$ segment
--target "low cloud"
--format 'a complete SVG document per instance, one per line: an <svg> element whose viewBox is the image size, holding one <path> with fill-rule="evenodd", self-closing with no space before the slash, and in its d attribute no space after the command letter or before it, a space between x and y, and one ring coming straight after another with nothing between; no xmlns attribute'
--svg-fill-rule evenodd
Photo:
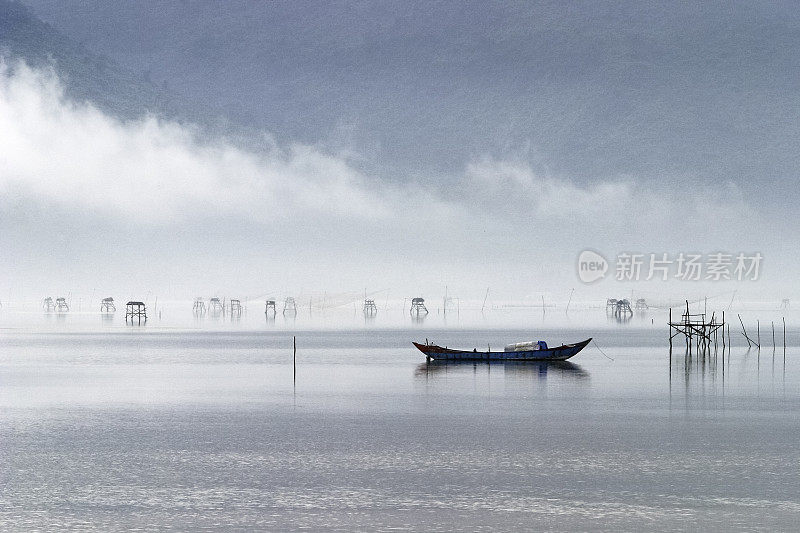
<svg viewBox="0 0 800 533"><path fill-rule="evenodd" d="M408 207L432 209L455 217L461 208L473 209L469 216L509 207L539 219L574 218L576 214L593 218L615 208L656 219L679 205L693 216L702 215L704 207L630 180L593 181L582 187L567 179L539 175L523 161L482 158L467 164L462 174L454 178L455 187L437 196L429 191L412 185L397 186L362 174L340 155L333 155L309 145L291 144L282 148L265 135L262 150L243 149L223 138L209 140L194 128L150 116L127 122L107 115L89 103L69 101L54 71L29 68L25 63L0 64L0 192L5 196L20 195L38 197L53 203L133 217L153 223L174 223L189 219L198 211L235 215L258 221L302 211L345 218L386 219L401 216ZM726 206L743 203L730 183L724 191Z"/></svg>
<svg viewBox="0 0 800 533"><path fill-rule="evenodd" d="M66 99L60 82L51 70L34 70L22 63L10 65L6 61L0 67L0 191L4 196L21 195L39 197L57 204L128 216L153 223L174 222L190 218L198 211L231 214L257 220L305 210L343 217L380 218L388 215L387 191L371 190L366 178L341 159L323 153L309 146L295 144L282 148L268 141L260 152L242 149L224 139L202 140L194 129L151 116L127 122L108 116L90 104L73 102Z"/></svg>
<svg viewBox="0 0 800 533"><path fill-rule="evenodd" d="M235 246L252 259L255 282L268 245L270 257L295 247L295 236L302 232L303 248L319 255L304 279L315 282L320 269L333 273L351 270L352 254L381 256L384 265L397 265L398 272L380 271L390 286L392 278L409 278L408 268L419 259L429 278L473 280L479 271L484 277L506 275L509 285L519 281L519 273L532 276L526 260L546 259L553 276L574 283L573 258L583 248L619 250L647 243L669 246L686 236L690 245L715 249L722 245L714 236L732 232L737 239L748 233L756 216L734 184L722 184L709 194L692 184L694 194L682 196L680 183L691 184L690 178L668 180L678 191L658 186L654 180L629 178L576 180L537 173L523 159L480 157L455 170L447 183L430 188L408 183L389 182L357 170L350 157L305 144L280 145L265 134L262 149L244 148L224 138L209 138L196 129L150 115L128 122L101 112L90 103L69 101L55 72L8 61L0 63L0 205L45 205L89 220L111 218L163 229L194 228L195 255L210 253L197 220L217 217L244 222ZM153 264L175 262L176 251L160 233L162 249L152 248ZM4 242L13 255L26 246L23 228ZM62 238L103 240L105 230L72 236L60 228ZM6 232L15 225L6 207L0 226ZM512 269L505 260L511 255L517 260ZM149 242L150 235L143 233L139 242ZM433 273L437 262L444 274ZM270 232L252 229L270 226ZM181 243L181 251L192 243Z"/></svg>
<svg viewBox="0 0 800 533"><path fill-rule="evenodd" d="M581 185L567 178L558 178L537 173L524 161L484 157L467 165L465 175L469 200L474 203L486 202L521 211L538 220L591 220L602 225L609 225L615 218L622 220L630 219L645 220L650 224L675 223L676 214L695 223L713 220L719 221L720 217L739 218L748 211L747 205L738 187L733 182L726 183L715 190L686 178L673 177L667 180L668 186L660 187L651 180L640 180L621 178L609 180L591 180Z"/></svg>

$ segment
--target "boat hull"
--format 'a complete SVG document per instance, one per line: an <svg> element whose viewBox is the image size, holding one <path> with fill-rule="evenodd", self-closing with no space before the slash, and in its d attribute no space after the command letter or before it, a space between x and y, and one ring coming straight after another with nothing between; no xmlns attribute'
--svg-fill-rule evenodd
<svg viewBox="0 0 800 533"><path fill-rule="evenodd" d="M497 351L473 351L455 350L432 345L413 343L428 359L450 361L565 361L580 352L592 339L588 339L577 343L560 346L543 350L517 351L513 352Z"/></svg>

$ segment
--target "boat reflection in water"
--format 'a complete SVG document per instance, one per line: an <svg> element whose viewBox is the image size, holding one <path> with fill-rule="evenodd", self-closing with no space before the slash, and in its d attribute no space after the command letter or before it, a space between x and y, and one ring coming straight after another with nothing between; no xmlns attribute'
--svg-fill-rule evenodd
<svg viewBox="0 0 800 533"><path fill-rule="evenodd" d="M589 373L577 364L567 361L492 361L488 362L466 361L451 361L433 360L416 366L415 376L428 378L450 374L456 374L484 372L488 373L500 371L506 376L523 378L528 377L536 377L540 379L546 379L549 375L572 380L589 380Z"/></svg>

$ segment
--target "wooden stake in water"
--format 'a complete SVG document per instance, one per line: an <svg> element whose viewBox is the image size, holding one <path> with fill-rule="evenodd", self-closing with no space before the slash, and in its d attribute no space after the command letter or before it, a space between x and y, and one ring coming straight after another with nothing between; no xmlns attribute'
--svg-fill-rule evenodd
<svg viewBox="0 0 800 533"><path fill-rule="evenodd" d="M296 336L293 336L293 377L296 382Z"/></svg>
<svg viewBox="0 0 800 533"><path fill-rule="evenodd" d="M730 358L731 345L730 330L730 326L729 324L727 328L728 332L728 355Z"/></svg>
<svg viewBox="0 0 800 533"><path fill-rule="evenodd" d="M760 349L760 322L761 321L757 320L757 344L759 351Z"/></svg>
<svg viewBox="0 0 800 533"><path fill-rule="evenodd" d="M772 330L772 335L773 347L773 351L774 351L776 346L775 343L775 334L774 321L771 322Z"/></svg>
<svg viewBox="0 0 800 533"><path fill-rule="evenodd" d="M746 332L746 330L743 324L743 322L740 315L738 313L737 316L739 318L741 326L742 326L743 334L745 337L748 343L748 348L752 347L751 346L751 341L749 337Z"/></svg>
<svg viewBox="0 0 800 533"><path fill-rule="evenodd" d="M670 306L669 311L669 323L670 327L669 334L670 356L671 358L672 346L672 341L673 337L672 332L672 309Z"/></svg>

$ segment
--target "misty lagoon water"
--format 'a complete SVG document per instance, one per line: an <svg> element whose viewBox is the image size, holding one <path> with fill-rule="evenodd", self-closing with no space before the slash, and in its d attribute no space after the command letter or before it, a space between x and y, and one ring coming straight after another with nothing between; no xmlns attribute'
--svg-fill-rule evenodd
<svg viewBox="0 0 800 533"><path fill-rule="evenodd" d="M91 313L44 317L41 313L0 311L0 523L3 530L83 528L107 531L123 529L406 530L434 531L535 529L558 530L794 530L800 517L800 331L790 326L788 350L774 350L761 313L765 350L748 350L736 328L732 329L734 349L711 360L685 360L680 349L669 358L665 313L650 313L619 325L598 308L569 314L526 310L442 316L434 311L423 323L412 323L406 314L381 310L373 323L349 311L270 322L253 312L240 321L161 317L141 327L125 326L120 311L111 322ZM427 364L409 341L429 339L448 346L468 348L541 338L552 344L579 340L592 335L611 361L593 344L566 364ZM298 342L296 378L292 366L292 335Z"/></svg>

